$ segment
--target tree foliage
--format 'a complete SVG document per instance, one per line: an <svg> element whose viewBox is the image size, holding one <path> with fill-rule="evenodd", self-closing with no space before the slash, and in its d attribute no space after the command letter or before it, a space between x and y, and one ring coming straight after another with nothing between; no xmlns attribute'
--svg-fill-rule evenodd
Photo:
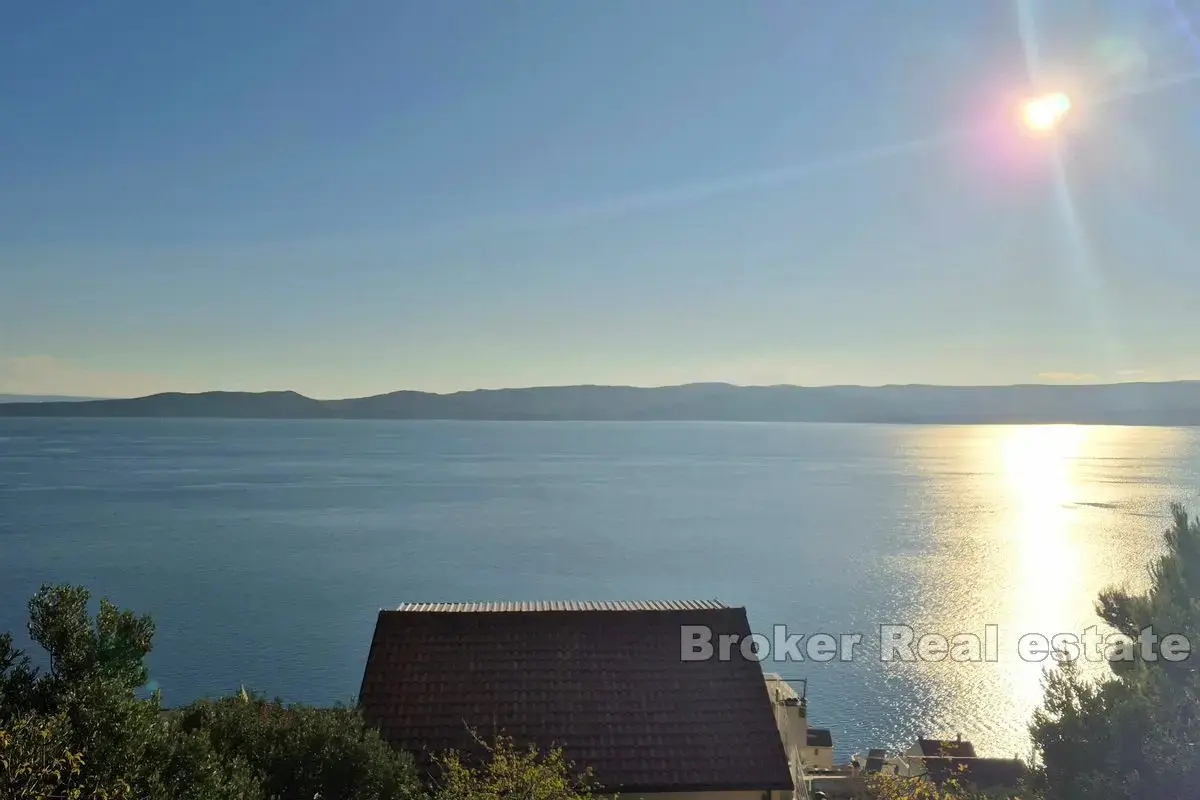
<svg viewBox="0 0 1200 800"><path fill-rule="evenodd" d="M565 757L561 749L555 748L543 753L533 746L519 748L510 737L498 735L491 741L484 741L475 734L475 741L482 753L483 758L473 758L456 751L447 752L434 758L439 773L433 785L430 800L593 800L601 790L590 769L577 770Z"/></svg>
<svg viewBox="0 0 1200 800"><path fill-rule="evenodd" d="M102 600L96 617L89 617L90 594L80 586L43 587L29 602L29 634L33 642L45 650L48 669L40 672L14 644L11 634L0 635L0 798L76 797L103 800L313 800L378 800L415 797L420 792L411 758L388 747L353 710L308 708L264 702L247 694L218 701L201 701L179 711L164 712L159 694L137 696L147 679L145 656L151 651L154 622Z"/></svg>
<svg viewBox="0 0 1200 800"><path fill-rule="evenodd" d="M258 780L267 797L284 799L317 797L351 800L375 800L413 796L419 791L411 758L399 756L373 729L367 728L357 710L346 708L316 708L283 704L245 693L215 701L202 700L180 711L177 726L183 734L203 737L228 765L246 769Z"/></svg>
<svg viewBox="0 0 1200 800"><path fill-rule="evenodd" d="M39 798L60 797L73 799L82 797L79 776L82 765L82 756L71 751L65 734L68 724L66 718L23 714L0 723L0 798Z"/></svg>
<svg viewBox="0 0 1200 800"><path fill-rule="evenodd" d="M1171 662L1160 657L1147 658L1139 645L1130 660L1114 661L1112 674L1096 681L1083 678L1076 664L1068 662L1046 676L1044 704L1036 714L1030 730L1040 765L1035 774L1037 788L1054 800L1082 800L1096 796L1120 798L1193 798L1200 783L1200 677L1191 658ZM1200 644L1200 520L1191 518L1182 506L1172 506L1172 524L1165 534L1165 551L1150 569L1151 585L1144 595L1114 589L1103 592L1096 608L1101 618L1119 632L1136 640L1147 628L1160 639L1170 634L1180 634L1193 644Z"/></svg>
<svg viewBox="0 0 1200 800"><path fill-rule="evenodd" d="M90 798L143 797L153 775L153 766L145 756L163 734L156 698L142 701L134 693L145 681L144 656L149 650L154 624L103 601L95 620L87 616L89 596L85 588L69 587L43 587L29 602L29 637L46 651L49 669L43 673L31 666L29 658L13 647L10 633L0 639L0 725L39 731L74 760L71 780L56 788L54 794L68 794L73 788ZM13 762L1 765L0 781L10 778L29 764Z"/></svg>
<svg viewBox="0 0 1200 800"><path fill-rule="evenodd" d="M876 773L867 776L865 780L867 795L874 800L987 800L995 795L981 792L968 785L966 781L953 776L944 781L936 782L921 776L905 776L880 773Z"/></svg>

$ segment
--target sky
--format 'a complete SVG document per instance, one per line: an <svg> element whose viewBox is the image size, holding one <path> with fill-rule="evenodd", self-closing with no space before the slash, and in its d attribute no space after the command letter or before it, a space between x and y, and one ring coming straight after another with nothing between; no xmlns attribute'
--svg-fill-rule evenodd
<svg viewBox="0 0 1200 800"><path fill-rule="evenodd" d="M0 392L124 396L170 391L292 389L320 399L382 393L585 383L659 385L704 381L758 384L1107 382L1200 378L1196 308L1200 298L1200 3L1195 0L908 0L827 2L707 0L476 0L289 0L89 3L0 1ZM1032 136L1018 120L1022 101L1048 91L1067 91L1073 108L1053 135Z"/></svg>

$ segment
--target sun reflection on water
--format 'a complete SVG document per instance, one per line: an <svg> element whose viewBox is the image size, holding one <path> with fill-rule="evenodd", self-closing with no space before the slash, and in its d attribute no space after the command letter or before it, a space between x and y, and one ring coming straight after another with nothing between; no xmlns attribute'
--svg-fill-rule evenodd
<svg viewBox="0 0 1200 800"><path fill-rule="evenodd" d="M983 663L925 662L895 667L912 676L925 708L926 734L971 736L982 754L1002 756L1028 753L1027 723L1042 697L1042 670L1054 664L1052 657L1028 662L1018 655L1018 640L1024 634L1081 634L1091 625L1103 630L1093 607L1100 590L1116 583L1140 590L1145 582L1145 566L1158 546L1170 487L1122 480L1122 474L1139 474L1146 461L1170 451L1185 434L1176 430L1059 425L927 429L913 434L915 463L936 475L940 493L926 498L923 517L931 528L932 548L909 561L917 586L909 614L915 627L949 636L966 632L982 636L987 625L999 626L999 661ZM1108 668L1100 663L1084 666L1095 675Z"/></svg>
<svg viewBox="0 0 1200 800"><path fill-rule="evenodd" d="M1001 474L1008 499L1002 534L1009 543L1014 584L994 599L1004 646L1001 650L1001 658L1008 657L1004 676L1019 705L1033 707L1041 697L1040 678L1043 664L1025 662L1014 656L1020 636L1027 634L1081 633L1090 598L1081 583L1082 567L1088 566L1094 553L1077 529L1081 519L1076 503L1082 496L1080 457L1087 452L1094 430L1084 426L1062 426L1013 427L1000 440Z"/></svg>

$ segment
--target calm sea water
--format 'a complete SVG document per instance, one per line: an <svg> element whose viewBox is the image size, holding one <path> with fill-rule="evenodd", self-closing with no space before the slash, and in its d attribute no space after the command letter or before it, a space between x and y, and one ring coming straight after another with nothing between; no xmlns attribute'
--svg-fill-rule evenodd
<svg viewBox="0 0 1200 800"><path fill-rule="evenodd" d="M455 423L139 420L0 420L0 630L24 631L26 599L44 582L79 582L127 607L153 614L159 626L151 674L170 705L246 687L305 702L350 701L356 696L377 610L406 601L546 599L715 599L747 607L753 627L769 633L778 624L795 633L864 634L852 661L769 663L766 668L807 682L812 722L831 727L841 756L871 746L902 746L917 734L964 735L986 754L1027 753L1026 723L1040 696L1041 665L1018 658L1016 640L1023 633L1081 632L1093 622L1093 597L1108 584L1145 585L1145 566L1158 550L1169 501L1181 499L1200 511L1200 430L1042 426L942 427L694 423ZM882 623L948 635L1000 628L998 662L883 663L872 649Z"/></svg>

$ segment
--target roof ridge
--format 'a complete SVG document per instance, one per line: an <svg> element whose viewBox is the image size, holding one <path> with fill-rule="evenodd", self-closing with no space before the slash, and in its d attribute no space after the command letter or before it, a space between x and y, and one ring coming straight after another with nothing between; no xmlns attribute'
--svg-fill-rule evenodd
<svg viewBox="0 0 1200 800"><path fill-rule="evenodd" d="M487 613L500 612L608 611L677 611L726 609L731 608L717 600L580 601L555 600L539 601L430 602L412 602L402 603L393 610L404 612L447 612L454 613L477 612Z"/></svg>

